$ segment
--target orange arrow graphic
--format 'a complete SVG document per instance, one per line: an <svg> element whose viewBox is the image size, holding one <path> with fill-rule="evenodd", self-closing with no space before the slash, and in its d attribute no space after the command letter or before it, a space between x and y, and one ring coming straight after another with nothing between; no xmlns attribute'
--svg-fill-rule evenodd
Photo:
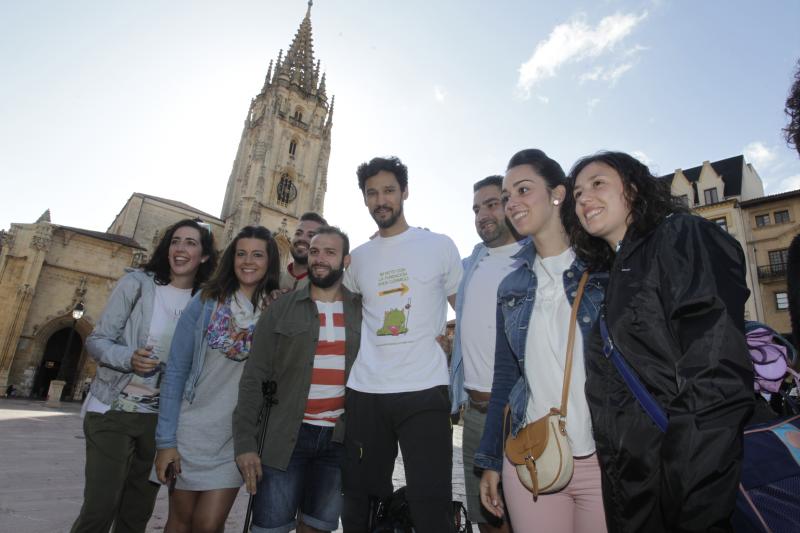
<svg viewBox="0 0 800 533"><path fill-rule="evenodd" d="M385 291L381 291L378 293L380 297L381 296L387 295L395 293L399 293L402 295L404 295L410 290L408 286L401 282L400 287L386 290Z"/></svg>

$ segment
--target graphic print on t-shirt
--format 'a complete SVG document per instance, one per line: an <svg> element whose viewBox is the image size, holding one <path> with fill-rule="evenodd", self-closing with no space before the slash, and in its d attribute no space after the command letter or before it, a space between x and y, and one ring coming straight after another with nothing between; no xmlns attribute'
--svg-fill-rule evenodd
<svg viewBox="0 0 800 533"><path fill-rule="evenodd" d="M190 300L192 289L181 289L168 285L156 286L152 317L146 345L151 348L151 357L159 359L159 364L154 371L142 376L134 374L127 386L120 392L118 397L111 403L111 409L117 411L144 413L159 413L160 386L164 368L167 362L170 348L175 328L183 310Z"/></svg>
<svg viewBox="0 0 800 533"><path fill-rule="evenodd" d="M385 306L383 325L375 332L379 336L396 336L405 334L409 331L408 328L411 305L411 298L405 296L411 290L406 283L410 280L406 268L399 268L379 273L378 285L380 300Z"/></svg>

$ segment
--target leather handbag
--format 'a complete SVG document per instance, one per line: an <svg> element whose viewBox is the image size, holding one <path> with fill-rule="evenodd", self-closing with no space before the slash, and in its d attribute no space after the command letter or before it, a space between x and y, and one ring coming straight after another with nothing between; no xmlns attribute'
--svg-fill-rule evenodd
<svg viewBox="0 0 800 533"><path fill-rule="evenodd" d="M574 340L578 309L588 277L588 272L584 272L580 280L575 299L572 306L568 337L565 370L560 408L553 407L548 414L525 426L514 436L509 434L505 443L505 453L510 462L515 466L520 482L532 492L534 501L542 494L557 492L567 485L573 474L573 458L566 431L567 406L573 358ZM510 417L510 408L506 406L504 425Z"/></svg>

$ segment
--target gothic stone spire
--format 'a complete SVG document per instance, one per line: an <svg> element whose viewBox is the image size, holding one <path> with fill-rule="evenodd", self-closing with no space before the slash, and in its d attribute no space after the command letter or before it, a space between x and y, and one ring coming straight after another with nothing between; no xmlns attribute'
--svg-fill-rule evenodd
<svg viewBox="0 0 800 533"><path fill-rule="evenodd" d="M310 93L315 87L315 65L313 53L313 41L310 17L311 2L309 2L306 14L297 31L284 60L276 69L280 74L285 76L291 83Z"/></svg>

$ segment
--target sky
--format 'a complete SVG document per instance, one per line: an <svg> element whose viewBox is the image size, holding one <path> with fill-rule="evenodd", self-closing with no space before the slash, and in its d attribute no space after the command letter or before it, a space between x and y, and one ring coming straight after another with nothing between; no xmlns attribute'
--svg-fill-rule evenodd
<svg viewBox="0 0 800 533"><path fill-rule="evenodd" d="M800 53L800 2L794 0L588 1L316 0L311 11L315 55L327 75L327 94L336 96L325 217L348 232L354 245L365 241L375 229L358 189L355 168L375 155L398 155L409 167L409 197L404 207L408 223L450 235L465 256L477 241L472 212L472 184L487 175L502 174L511 155L524 148L541 148L568 170L577 158L605 148L634 153L658 175L743 153L761 175L767 194L800 188L800 159L783 139L784 105ZM261 90L269 61L289 45L308 7L305 0L156 1L89 0L0 1L0 229L34 221L48 208L54 223L105 232L132 193L139 192L179 200L218 217L249 102Z"/></svg>

